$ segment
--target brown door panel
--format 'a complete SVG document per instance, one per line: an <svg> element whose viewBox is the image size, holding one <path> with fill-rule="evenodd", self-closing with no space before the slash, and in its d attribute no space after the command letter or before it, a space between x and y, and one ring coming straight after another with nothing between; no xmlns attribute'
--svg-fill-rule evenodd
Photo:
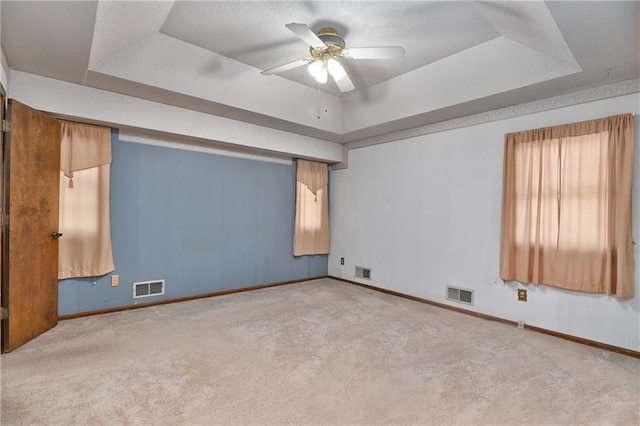
<svg viewBox="0 0 640 426"><path fill-rule="evenodd" d="M10 128L5 139L5 212L9 215L8 224L4 229L3 246L4 265L2 285L3 306L9 309L9 319L3 321L3 351L11 351L56 325L58 304L58 242L52 235L58 228L59 173L60 163L60 125L59 121L42 112L30 108L9 98L7 113Z"/></svg>

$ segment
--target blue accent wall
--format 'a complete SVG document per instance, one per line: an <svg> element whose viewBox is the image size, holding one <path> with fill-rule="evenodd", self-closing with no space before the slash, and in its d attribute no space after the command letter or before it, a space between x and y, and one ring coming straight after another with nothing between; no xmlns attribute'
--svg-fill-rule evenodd
<svg viewBox="0 0 640 426"><path fill-rule="evenodd" d="M63 280L59 282L59 314L64 315L134 305L132 282L165 279L165 295L136 299L142 303L319 276L327 275L327 256L293 257L292 250L295 198L295 166L278 164L140 144L121 142L115 130L112 135L112 154L110 197L112 245L116 271L101 277ZM112 274L119 274L119 287L111 287Z"/></svg>

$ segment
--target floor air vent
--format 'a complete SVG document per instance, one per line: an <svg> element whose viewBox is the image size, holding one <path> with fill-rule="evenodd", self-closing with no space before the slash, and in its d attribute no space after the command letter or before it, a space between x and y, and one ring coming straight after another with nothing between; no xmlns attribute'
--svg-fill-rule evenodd
<svg viewBox="0 0 640 426"><path fill-rule="evenodd" d="M447 286L447 300L457 301L458 302L473 305L473 294L474 294L473 290L460 288L451 286Z"/></svg>
<svg viewBox="0 0 640 426"><path fill-rule="evenodd" d="M164 294L165 280L153 280L155 281L137 282L133 282L133 298L139 298L160 295Z"/></svg>
<svg viewBox="0 0 640 426"><path fill-rule="evenodd" d="M370 280L371 278L371 269L358 266L356 266L355 269L355 277L357 278L361 278Z"/></svg>

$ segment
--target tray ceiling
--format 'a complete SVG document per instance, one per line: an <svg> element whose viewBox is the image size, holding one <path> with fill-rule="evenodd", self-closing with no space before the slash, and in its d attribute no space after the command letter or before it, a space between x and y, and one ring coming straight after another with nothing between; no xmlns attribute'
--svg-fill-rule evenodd
<svg viewBox="0 0 640 426"><path fill-rule="evenodd" d="M336 2L258 1L147 1L1 1L1 45L10 68L47 77L336 142L349 142L426 124L640 77L639 2L550 2L344 1ZM308 56L308 47L284 26L291 22L307 23L314 31L330 25L343 35L348 47L401 45L407 51L404 60L364 60L344 64L357 89L341 94L332 81L320 88L304 67L273 76L262 76L260 71Z"/></svg>

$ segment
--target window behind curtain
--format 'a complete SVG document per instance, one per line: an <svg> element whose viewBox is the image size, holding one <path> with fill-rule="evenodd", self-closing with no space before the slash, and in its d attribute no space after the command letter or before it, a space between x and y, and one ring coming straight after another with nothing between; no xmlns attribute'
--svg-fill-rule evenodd
<svg viewBox="0 0 640 426"><path fill-rule="evenodd" d="M294 256L325 254L329 253L329 224L328 201L328 164L301 160L297 160L296 199L296 205L293 250Z"/></svg>
<svg viewBox="0 0 640 426"><path fill-rule="evenodd" d="M111 152L110 128L63 121L62 126L60 188L60 231L63 235L59 242L59 279L98 276L111 272L115 269L113 261L110 235L109 200L109 191Z"/></svg>
<svg viewBox="0 0 640 426"><path fill-rule="evenodd" d="M633 296L633 255L631 229L631 195L634 140L633 115L627 114L608 118L505 135L505 144L501 252L501 277L505 280L551 285L572 290L611 294L626 298Z"/></svg>

